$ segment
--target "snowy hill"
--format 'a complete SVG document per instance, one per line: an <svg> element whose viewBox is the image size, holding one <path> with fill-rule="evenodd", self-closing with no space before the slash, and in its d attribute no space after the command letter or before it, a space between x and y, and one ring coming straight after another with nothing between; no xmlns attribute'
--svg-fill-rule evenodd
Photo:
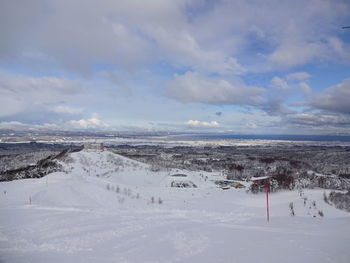
<svg viewBox="0 0 350 263"><path fill-rule="evenodd" d="M150 166L107 151L103 152L80 151L72 153L60 161L64 172L54 172L43 178L20 180L0 183L0 262L181 262L348 262L350 257L348 248L349 238L350 214L336 209L323 201L323 190L319 189L312 190L279 192L270 195L270 203L271 219L269 223L265 220L265 194L248 194L245 189L231 189L223 191L215 186L212 181L220 176L213 173L193 172L181 170L154 171ZM185 182L192 182L196 187L186 188L176 187ZM291 202L295 216L291 216Z"/></svg>
<svg viewBox="0 0 350 263"><path fill-rule="evenodd" d="M114 153L106 151L102 152L81 151L70 154L70 158L66 159L62 164L66 173L71 174L75 176L80 175L98 177L112 184L119 184L131 186L161 186L165 187L170 186L172 182L176 182L180 180L189 181L200 187L213 187L213 184L204 178L203 173L196 172L184 171L185 178L181 177L181 178L176 177L176 174L179 174L179 170L168 169L166 170L154 171L150 165L129 159Z"/></svg>

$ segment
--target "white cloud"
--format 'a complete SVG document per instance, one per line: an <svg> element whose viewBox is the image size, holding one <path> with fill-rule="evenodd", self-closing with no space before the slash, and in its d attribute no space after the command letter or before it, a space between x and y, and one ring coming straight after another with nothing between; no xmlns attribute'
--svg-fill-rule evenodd
<svg viewBox="0 0 350 263"><path fill-rule="evenodd" d="M303 81L308 79L312 76L309 73L305 72L294 72L296 73L289 74L285 77L289 80Z"/></svg>
<svg viewBox="0 0 350 263"><path fill-rule="evenodd" d="M84 86L78 81L68 79L49 76L45 77L32 77L24 75L8 73L10 72L0 71L0 117L5 117L30 111L38 108L42 110L49 104L57 104L63 101L68 100L77 95L84 89Z"/></svg>
<svg viewBox="0 0 350 263"><path fill-rule="evenodd" d="M72 115L81 114L84 110L81 108L77 108L64 105L57 105L59 106L55 106L51 109L55 112L58 113L68 114Z"/></svg>
<svg viewBox="0 0 350 263"><path fill-rule="evenodd" d="M245 70L235 57L232 57L218 50L209 50L202 47L195 38L186 28L174 31L173 29L169 30L168 28L157 26L155 27L147 28L147 31L151 37L155 40L166 58L171 61L176 61L186 67L190 66L197 70L208 72L213 72L221 74L233 74L231 73L239 74L243 73Z"/></svg>
<svg viewBox="0 0 350 263"><path fill-rule="evenodd" d="M328 48L322 43L297 43L287 42L289 43L284 43L279 46L273 53L269 55L269 61L277 66L281 66L285 68L288 68L304 64L315 59L325 58L325 56L328 52Z"/></svg>
<svg viewBox="0 0 350 263"><path fill-rule="evenodd" d="M350 59L350 45L346 45L342 40L336 37L331 37L328 39L328 43L329 45L333 50L337 58L341 58L344 61L349 61Z"/></svg>
<svg viewBox="0 0 350 263"><path fill-rule="evenodd" d="M210 128L219 127L219 123L215 121L206 122L206 121L193 120L189 120L185 123L188 125L194 127L201 127Z"/></svg>
<svg viewBox="0 0 350 263"><path fill-rule="evenodd" d="M41 2L32 2L26 13L22 11L23 6L10 3L2 5L0 15L3 19L1 25L2 39L7 39L0 47L0 56L7 56L11 54L13 59L24 59L41 64L58 64L71 71L86 73L91 69L96 61L128 69L155 63L166 60L172 64L181 64L206 71L222 73L242 72L243 69L235 57L220 51L220 49L208 48L198 41L185 13L188 5L196 5L187 0L169 1L150 0L146 3L138 0L126 1L116 1L104 0L86 3L82 0L77 0L73 6L60 0L49 1L44 7ZM13 17L18 17L14 23ZM18 48L23 51L17 53ZM49 11L51 16L46 16ZM84 10L80 8L84 5ZM31 34L29 39L27 34Z"/></svg>
<svg viewBox="0 0 350 263"><path fill-rule="evenodd" d="M70 121L69 124L72 125L72 128L80 128L87 129L94 128L92 129L99 128L107 128L108 126L107 124L102 121L99 117L97 113L93 113L91 117L87 119L73 120Z"/></svg>
<svg viewBox="0 0 350 263"><path fill-rule="evenodd" d="M287 75L285 78L278 77L276 76L271 79L270 83L270 87L277 90L286 92L288 91L290 92L294 90L299 90L303 92L305 94L309 94L311 93L311 89L309 85L306 82L310 75L304 72L299 72L301 73L296 73Z"/></svg>
<svg viewBox="0 0 350 263"><path fill-rule="evenodd" d="M61 130L68 129L66 130L75 129L89 129L108 128L109 125L103 122L100 118L97 113L93 113L91 117L89 118L77 120L71 120L66 122L54 123L48 123L36 124L17 121L4 121L0 122L0 129L26 130Z"/></svg>
<svg viewBox="0 0 350 263"><path fill-rule="evenodd" d="M287 82L283 79L279 77L275 77L277 76L273 77L270 83L271 87L275 88L282 89L286 90L290 88L290 87Z"/></svg>
<svg viewBox="0 0 350 263"><path fill-rule="evenodd" d="M298 83L298 86L300 89L302 91L306 94L311 94L312 91L310 86L305 82L302 82Z"/></svg>
<svg viewBox="0 0 350 263"><path fill-rule="evenodd" d="M249 129L254 129L258 128L257 124L251 121L249 121L245 123L244 126Z"/></svg>
<svg viewBox="0 0 350 263"><path fill-rule="evenodd" d="M208 12L194 20L197 26L195 35L215 46L226 53L230 52L240 58L250 58L248 65L239 60L247 70L257 70L262 71L292 67L321 60L349 60L349 45L334 37L339 33L339 23L345 22L350 11L349 1L332 1L314 0L306 2L301 0L290 1L265 1L263 6L260 1L233 0L228 1L216 1L212 3ZM260 50L256 45L261 45L268 49Z"/></svg>
<svg viewBox="0 0 350 263"><path fill-rule="evenodd" d="M198 73L194 72L187 72L183 75L175 75L175 79L167 83L167 89L170 96L183 102L187 103L192 102L196 102L214 104L256 105L262 102L262 96L265 89L254 87L246 86L242 83L232 83L224 79L217 78L213 78L202 76Z"/></svg>
<svg viewBox="0 0 350 263"><path fill-rule="evenodd" d="M66 1L52 0L43 5L41 1L33 1L29 4L8 1L2 4L0 11L0 30L1 34L0 57L19 61L24 60L41 65L59 65L69 70L84 72L91 70L96 62L127 68L133 68L166 60L169 64L186 66L196 70L224 74L240 73L247 68L241 61L248 57L251 64L256 64L256 60L259 56L265 62L287 67L307 63L316 59L332 59L341 57L349 59L349 46L336 37L334 27L339 25L349 14L349 4L345 1L332 1L314 0L306 2L301 0L281 2L270 0L265 2L240 0L228 1L194 1L184 0L170 1L148 0L147 2L139 0L119 1L104 0L88 2L81 0L74 1L74 5ZM254 49L256 42L264 45L269 52Z"/></svg>
<svg viewBox="0 0 350 263"><path fill-rule="evenodd" d="M83 114L83 108L87 111L106 112L107 107L111 112L103 116L116 123L122 118L130 122L143 121L148 118L162 118L163 121L172 113L173 121L183 122L188 116L204 116L193 113L202 111L201 107L213 107L211 112L224 110L215 106L184 105L159 96L160 83L175 72L181 72L165 85L169 96L181 102L194 102L217 105L250 105L279 116L294 113L283 104L289 94L296 93L297 96L288 98L290 103L298 97L300 90L312 98L308 103L317 109L347 113L350 111L348 105L349 98L345 84L342 87L328 89L320 94L312 94L309 82L310 74L300 71L285 76L282 70L317 62L350 62L350 44L346 42L344 32L338 26L347 20L350 12L349 0L295 0L295 1L266 0L263 5L257 0L191 1L191 0L160 1L160 0L148 0L112 1L112 0L84 1L84 0L70 1L52 0L42 4L42 1L3 1L0 8L0 60L3 67L9 66L12 70L21 69L21 72L35 72L37 75L33 77L24 74L12 74L0 71L0 120L16 120L25 122L38 123L33 117L36 114L41 115L42 122L55 121L64 123L71 119L71 115ZM252 84L264 78L256 75L249 75L252 72L269 72L268 77L276 69L279 75L271 80L270 91L247 85L236 76L241 73ZM74 116L77 119L70 124L77 127L95 127L103 125L99 117L83 118L81 116ZM89 77L89 84L71 79L63 75ZM277 100L268 105L264 100L266 94L277 94ZM135 89L127 99L118 91ZM53 75L39 76L44 72L59 72L61 78ZM110 76L96 73L107 70L116 73ZM116 82L112 84L106 81L108 77ZM220 124L225 125L221 115Z"/></svg>
<svg viewBox="0 0 350 263"><path fill-rule="evenodd" d="M10 129L19 130L24 129L29 127L25 124L21 122L15 121L10 121L8 122L0 122L0 129Z"/></svg>
<svg viewBox="0 0 350 263"><path fill-rule="evenodd" d="M30 124L17 121L8 121L10 122L3 121L5 122L0 122L0 129L22 130L42 130L53 129L57 130L63 128L57 125L52 123L34 124Z"/></svg>

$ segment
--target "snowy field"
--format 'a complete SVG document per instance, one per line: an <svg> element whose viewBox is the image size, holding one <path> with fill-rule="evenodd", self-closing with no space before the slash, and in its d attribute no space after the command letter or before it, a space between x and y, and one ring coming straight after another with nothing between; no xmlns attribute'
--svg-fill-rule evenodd
<svg viewBox="0 0 350 263"><path fill-rule="evenodd" d="M323 201L324 189L304 190L302 197L298 191L277 192L270 195L270 222L266 221L265 194L252 195L244 189L223 190L216 187L212 181L221 177L214 173L179 171L152 171L148 165L136 162L109 152L83 152L73 153L64 163L65 171L51 174L41 179L28 179L0 183L0 262L36 262L116 262L120 263L135 262L193 262L294 262L350 262L350 214L336 209ZM170 187L173 182L191 182L198 188L178 188ZM291 211L289 206L292 201L296 216L290 216ZM186 174L188 177L170 176L174 174Z"/></svg>

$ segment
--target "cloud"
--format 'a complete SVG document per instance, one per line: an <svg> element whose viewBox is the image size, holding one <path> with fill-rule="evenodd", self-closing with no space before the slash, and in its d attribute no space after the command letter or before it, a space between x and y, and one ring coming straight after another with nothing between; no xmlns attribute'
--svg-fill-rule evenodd
<svg viewBox="0 0 350 263"><path fill-rule="evenodd" d="M303 81L308 79L312 76L309 73L305 72L297 72L289 74L286 77L286 79L290 80Z"/></svg>
<svg viewBox="0 0 350 263"><path fill-rule="evenodd" d="M301 91L304 96L311 94L311 89L307 83L305 82L310 75L305 72L299 72L291 74L284 77L280 77L276 76L272 78L269 85L268 96L267 100L258 107L267 113L272 116L283 116L296 113L296 111L289 108L285 105L289 97L293 95L297 94ZM288 104L295 106L298 104L306 104L293 102Z"/></svg>
<svg viewBox="0 0 350 263"><path fill-rule="evenodd" d="M55 130L63 128L53 123L34 124L30 124L17 121L8 121L10 122L3 121L5 122L0 122L0 129L20 130L49 130L53 129Z"/></svg>
<svg viewBox="0 0 350 263"><path fill-rule="evenodd" d="M350 59L350 45L346 45L343 41L336 37L330 37L328 40L328 42L330 46L334 51L335 54L337 58L341 58L342 61L349 61Z"/></svg>
<svg viewBox="0 0 350 263"><path fill-rule="evenodd" d="M146 29L149 34L153 38L164 53L164 57L170 61L180 63L184 66L193 68L196 70L209 73L230 74L240 74L245 71L244 67L238 62L237 58L228 55L216 49L211 50L203 47L200 44L195 38L194 34L192 34L185 28L178 31L174 31L170 29L157 26Z"/></svg>
<svg viewBox="0 0 350 263"><path fill-rule="evenodd" d="M146 5L143 1L134 0L130 1L118 1L102 0L98 2L89 2L78 0L72 4L58 0L53 0L43 4L39 1L33 1L29 6L16 3L4 3L0 11L0 26L1 38L5 40L0 45L0 57L6 58L10 60L25 61L41 65L51 65L61 67L68 70L84 74L91 72L95 63L104 64L125 69L134 69L166 60L172 64L180 65L191 67L209 72L226 73L240 72L244 70L236 58L217 49L205 47L196 37L186 15L187 6L192 5L188 0L168 1L149 0ZM80 7L84 5L84 11Z"/></svg>
<svg viewBox="0 0 350 263"><path fill-rule="evenodd" d="M305 94L309 94L311 93L311 89L309 85L306 82L310 76L308 73L304 72L298 72L296 73L290 74L286 76L283 78L276 76L272 78L270 82L270 86L271 88L283 93L284 96L288 93L298 90L302 91Z"/></svg>
<svg viewBox="0 0 350 263"><path fill-rule="evenodd" d="M320 94L315 94L311 97L310 101L310 105L316 108L323 110L341 113L350 114L350 78L349 78L336 85L332 87L327 88L325 91Z"/></svg>
<svg viewBox="0 0 350 263"><path fill-rule="evenodd" d="M187 125L193 127L199 127L212 128L219 127L219 123L215 121L208 122L204 121L194 120L190 120L186 122Z"/></svg>
<svg viewBox="0 0 350 263"><path fill-rule="evenodd" d="M255 123L251 121L249 121L245 123L244 126L246 128L250 129L254 129L258 128L258 125Z"/></svg>
<svg viewBox="0 0 350 263"><path fill-rule="evenodd" d="M295 106L303 106L304 110L293 110L285 106L286 97L279 97L271 98L265 103L260 108L272 116L279 116L281 119L273 124L275 126L288 127L289 130L294 130L310 132L318 132L322 133L327 132L347 132L350 127L350 79L346 79L337 85L328 88L319 94L311 92L309 85L303 81L298 81L305 77L288 78L288 75L285 79L279 78L284 81L280 82L289 86L288 89L297 89L302 90L307 96L306 101L299 103L291 103ZM287 78L291 81L295 79L294 83L287 82Z"/></svg>
<svg viewBox="0 0 350 263"><path fill-rule="evenodd" d="M59 106L54 106L52 109L54 112L59 113L67 114L72 115L81 114L84 110L81 108L76 108L68 106L62 105L57 105Z"/></svg>
<svg viewBox="0 0 350 263"><path fill-rule="evenodd" d="M71 128L86 129L106 128L109 126L108 125L102 121L99 117L97 113L93 113L91 117L87 119L73 120L72 120L68 123L73 127Z"/></svg>
<svg viewBox="0 0 350 263"><path fill-rule="evenodd" d="M234 1L216 1L215 4L211 3L208 11L194 19L197 31L195 35L200 37L225 52L230 52L238 57L240 62L247 70L268 71L273 69L290 68L312 62L322 61L349 60L348 52L349 46L338 38L340 21L346 22L350 8L349 1L329 1L315 0L307 2L300 0L289 2L264 1L264 5L259 1L252 1L236 0Z"/></svg>
<svg viewBox="0 0 350 263"><path fill-rule="evenodd" d="M326 53L329 50L323 44L319 43L297 43L287 42L289 43L284 43L279 46L273 53L269 55L269 61L277 66L281 66L287 68L289 68L307 63L312 60L324 58Z"/></svg>
<svg viewBox="0 0 350 263"><path fill-rule="evenodd" d="M65 78L60 78L51 76L39 77L32 77L24 75L11 73L4 71L0 71L0 117L5 117L28 112L38 110L42 110L51 104L58 104L63 101L68 100L77 95L84 89L84 85L78 81Z"/></svg>
<svg viewBox="0 0 350 263"><path fill-rule="evenodd" d="M283 105L283 103L281 100L277 99L270 99L259 107L267 113L272 116L283 116L294 113L296 112L292 110Z"/></svg>
<svg viewBox="0 0 350 263"><path fill-rule="evenodd" d="M256 105L261 103L264 89L255 87L246 86L241 83L232 83L224 79L205 77L196 72L187 72L183 75L178 75L176 74L174 79L167 83L168 94L172 97L184 103L195 102L214 104L248 105Z"/></svg>
<svg viewBox="0 0 350 263"><path fill-rule="evenodd" d="M277 76L273 77L270 83L271 87L275 88L282 89L286 90L290 88L290 87L287 82L283 79L279 77L275 77Z"/></svg>
<svg viewBox="0 0 350 263"><path fill-rule="evenodd" d="M97 113L93 113L90 118L83 119L77 120L72 120L64 122L60 121L56 123L50 122L38 124L29 123L18 121L4 121L0 122L0 129L23 130L60 130L83 129L104 129L110 126L101 120Z"/></svg>
<svg viewBox="0 0 350 263"><path fill-rule="evenodd" d="M347 115L342 115L329 113L311 112L303 112L301 113L293 114L288 116L285 120L289 125L294 125L295 127L313 129L317 130L330 131L348 131L350 127L350 117Z"/></svg>
<svg viewBox="0 0 350 263"><path fill-rule="evenodd" d="M303 94L311 94L312 90L310 86L305 82L301 82L297 84L298 88L302 91L305 93Z"/></svg>
<svg viewBox="0 0 350 263"><path fill-rule="evenodd" d="M221 117L222 116L222 112L216 112L215 115Z"/></svg>
<svg viewBox="0 0 350 263"><path fill-rule="evenodd" d="M163 1L157 0L141 0L119 1L106 0L94 1L75 0L71 2L59 0L44 1L40 0L24 1L3 1L0 10L0 66L21 74L0 71L0 122L39 123L55 122L62 125L74 119L69 125L76 127L92 127L103 126L99 117L84 115L100 111L110 123L122 121L131 126L133 122L164 121L182 123L189 116L205 116L220 117L221 128L227 123L229 112L248 106L249 110L269 117L290 119L307 106L323 114L330 113L349 114L347 81L315 95L311 89L310 73L303 72L306 68L313 72L326 72L327 68L334 65L342 73L350 59L350 45L339 25L347 21L350 11L350 3L346 0L277 1L265 0L263 6L259 0L222 0L218 1L190 0ZM225 115L213 114L217 109L211 105L225 105ZM259 80L263 83L271 77L265 89L258 87ZM315 63L323 65L314 71ZM328 78L335 79L340 74L334 74ZM165 93L174 100L160 96ZM298 115L297 120L305 118ZM169 80L164 86L164 80Z"/></svg>
<svg viewBox="0 0 350 263"><path fill-rule="evenodd" d="M33 0L30 4L17 1L7 1L2 3L0 11L0 30L1 34L0 57L11 62L15 61L44 66L49 65L76 72L85 73L93 71L96 64L101 64L128 69L133 69L150 65L165 61L171 65L189 67L194 70L222 74L238 74L246 72L247 68L242 61L248 64L256 64L257 59L268 68L272 65L276 66L291 67L319 59L333 60L342 57L349 60L349 46L336 36L334 28L346 20L349 13L349 5L346 0L325 1L321 0L284 2L268 1L263 5L258 0L250 1L241 0L229 1L191 1L187 0L169 1L150 0L146 2L140 0L120 1L103 0L87 2L83 0L76 0L73 4L67 1L55 0L47 1Z"/></svg>

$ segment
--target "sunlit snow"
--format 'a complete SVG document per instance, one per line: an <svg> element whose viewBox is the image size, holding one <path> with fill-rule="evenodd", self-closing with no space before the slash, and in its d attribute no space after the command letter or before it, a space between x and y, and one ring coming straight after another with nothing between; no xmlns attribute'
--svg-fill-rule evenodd
<svg viewBox="0 0 350 263"><path fill-rule="evenodd" d="M212 181L222 177L219 174L178 170L168 170L156 171L149 165L134 161L110 152L81 151L71 154L64 162L64 172L53 173L40 179L27 179L0 183L0 262L66 262L208 262L349 262L350 256L349 244L350 238L349 224L350 214L336 209L323 201L323 189L305 190L302 195L297 191L283 191L270 194L270 222L266 222L266 203L264 194L250 194L245 188L224 190L217 187ZM177 180L191 181L197 188L183 188L171 187L171 183ZM290 215L290 202L294 205L295 216ZM180 173L187 176L175 176ZM319 211L323 212L324 216L319 215Z"/></svg>

